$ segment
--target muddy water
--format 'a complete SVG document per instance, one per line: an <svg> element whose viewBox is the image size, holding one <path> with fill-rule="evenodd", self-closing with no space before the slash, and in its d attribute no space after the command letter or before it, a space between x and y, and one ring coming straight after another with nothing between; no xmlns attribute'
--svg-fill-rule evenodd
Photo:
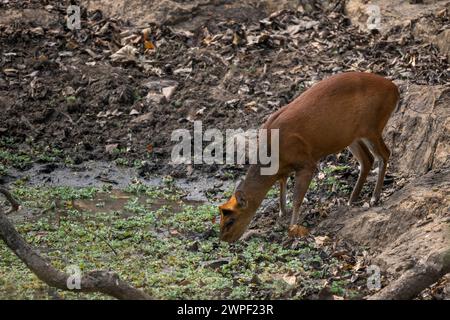
<svg viewBox="0 0 450 320"><path fill-rule="evenodd" d="M100 212L123 212L126 216L128 202L137 198L139 204L143 205L151 211L155 211L165 206L170 208L172 212L178 212L183 210L182 206L183 204L187 205L198 206L205 202L199 201L182 200L178 201L163 199L150 199L145 195L137 196L118 189L114 189L109 192L99 192L91 199L80 199L74 200L72 204L75 209L82 211L95 213Z"/></svg>
<svg viewBox="0 0 450 320"><path fill-rule="evenodd" d="M40 186L55 187L59 186L80 187L101 187L105 185L111 185L117 193L114 201L103 199L106 207L115 210L114 206L123 206L128 200L126 194L120 194L120 190L124 189L135 181L139 181L144 184L150 186L164 186L163 177L157 175L150 178L144 178L140 176L135 168L122 167L110 162L96 161L89 161L82 164L69 167L62 165L44 164L36 165L26 171L10 170L10 175L7 179L7 184L13 182L18 179L24 179L29 186ZM234 181L223 181L209 177L199 177L195 179L175 179L174 183L175 187L183 191L185 195L182 200L197 202L208 202L206 194L212 190L219 194L230 189L234 185ZM89 206L91 206L95 204L83 204ZM97 202L101 202L100 198ZM102 195L107 197L107 194Z"/></svg>
<svg viewBox="0 0 450 320"><path fill-rule="evenodd" d="M82 211L95 212L103 212L124 211L125 208L129 200L136 198L136 196L126 193L121 190L115 189L109 193L101 192L96 194L93 199L78 199L73 201L73 207L78 210ZM139 196L137 201L141 204L146 204L146 200L145 196Z"/></svg>

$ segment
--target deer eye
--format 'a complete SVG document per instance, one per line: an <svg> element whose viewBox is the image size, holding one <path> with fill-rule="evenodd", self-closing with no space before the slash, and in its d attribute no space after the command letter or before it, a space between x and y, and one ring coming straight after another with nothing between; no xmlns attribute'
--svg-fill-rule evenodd
<svg viewBox="0 0 450 320"><path fill-rule="evenodd" d="M227 219L229 220L225 222L224 227L226 229L230 228L234 223L235 221L235 219L233 218L229 219Z"/></svg>
<svg viewBox="0 0 450 320"><path fill-rule="evenodd" d="M222 209L222 213L224 217L229 216L233 214L233 210L227 209Z"/></svg>

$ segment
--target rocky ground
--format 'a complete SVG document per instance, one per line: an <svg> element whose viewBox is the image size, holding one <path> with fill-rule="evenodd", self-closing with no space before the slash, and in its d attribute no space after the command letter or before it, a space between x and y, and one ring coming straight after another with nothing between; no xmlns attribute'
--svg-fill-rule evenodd
<svg viewBox="0 0 450 320"><path fill-rule="evenodd" d="M205 193L209 202L216 203L225 198L230 187L227 182L243 174L243 167L217 166L168 166L172 144L169 137L174 129L192 129L194 120L202 120L204 129L257 128L269 114L294 98L316 82L332 74L353 70L375 72L393 80L401 88L402 102L386 128L386 139L393 152L383 194L383 206L370 210L365 203L373 185L372 179L363 191L361 207L349 210L343 206L357 177L357 165L347 150L323 160L309 192L304 209L307 213L306 226L312 227L312 236L304 241L327 251L322 256L324 281L312 290L303 292L298 298L342 298L360 297L370 293L364 287L367 266L375 264L382 268L383 286L389 286L421 261L448 248L448 186L445 182L449 166L449 74L448 55L449 3L445 1L425 1L424 5L401 1L396 7L385 1L377 1L385 14L381 29L368 31L364 23L367 19L362 1L333 2L309 1L244 1L227 3L219 1L131 1L125 11L123 1L82 1L81 30L68 30L65 18L67 5L58 1L9 1L0 1L0 107L4 114L0 119L0 172L3 183L26 182L37 170L40 181L48 184L52 172L64 168L89 174L85 161L108 161L120 167L133 167L138 180L161 174L171 179L187 178L193 185L204 177L216 179ZM249 237L246 241L274 241L294 250L306 244L287 239L283 229L271 232L275 227L276 197L269 197L252 226L256 238ZM446 298L448 278L441 278L435 285L416 296L422 298ZM330 257L338 260L335 275L324 271ZM114 184L114 179L105 172L97 181ZM294 297L299 292L295 290L271 297ZM301 278L299 274L277 270L283 276ZM14 192L18 197L23 195L20 184ZM252 297L264 297L262 291L256 291ZM289 285L293 286L293 278L286 278Z"/></svg>

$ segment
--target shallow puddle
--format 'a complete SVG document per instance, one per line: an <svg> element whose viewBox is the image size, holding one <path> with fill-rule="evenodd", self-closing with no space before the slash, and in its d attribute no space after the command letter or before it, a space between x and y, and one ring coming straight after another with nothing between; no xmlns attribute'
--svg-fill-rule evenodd
<svg viewBox="0 0 450 320"><path fill-rule="evenodd" d="M127 206L131 204L144 206L147 209L151 211L155 211L163 207L167 207L173 212L180 212L183 210L182 206L187 205L198 206L205 203L201 201L177 200L159 199L151 198L145 194L137 195L117 189L114 189L109 192L99 192L91 199L80 199L74 200L72 204L75 210L95 213L104 212L120 212L127 216L130 210L127 210Z"/></svg>
<svg viewBox="0 0 450 320"><path fill-rule="evenodd" d="M118 190L123 190L136 181L139 181L146 185L155 187L164 186L163 177L159 176L150 177L140 177L135 168L119 166L113 163L100 161L88 161L80 165L76 165L69 167L62 165L57 165L49 171L48 169L49 165L38 164L25 171L16 170L12 168L9 175L5 181L5 185L8 185L19 179L23 179L30 186L39 186L54 187L63 186L79 188L88 187L100 187L108 185ZM199 177L195 180L184 178L178 179L174 179L174 186L185 193L184 200L196 202L208 202L207 194L211 189L222 195L226 190L232 189L236 183L232 180L224 181L211 177ZM107 193L98 196L105 196L105 207L120 205L127 202L133 195L127 194L117 194L115 201L109 201ZM87 203L95 211L99 211L95 204Z"/></svg>

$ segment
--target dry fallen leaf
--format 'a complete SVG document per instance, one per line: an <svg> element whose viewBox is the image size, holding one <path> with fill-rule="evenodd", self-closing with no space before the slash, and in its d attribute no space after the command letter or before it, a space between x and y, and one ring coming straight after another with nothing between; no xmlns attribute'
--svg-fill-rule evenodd
<svg viewBox="0 0 450 320"><path fill-rule="evenodd" d="M191 284L191 281L190 281L186 279L185 279L180 282L179 283L180 286L185 286Z"/></svg>
<svg viewBox="0 0 450 320"><path fill-rule="evenodd" d="M4 74L8 76L13 76L17 74L18 72L18 70L13 68L7 68L3 70Z"/></svg>
<svg viewBox="0 0 450 320"><path fill-rule="evenodd" d="M233 39L232 41L233 45L237 46L238 45L242 43L242 40L239 35L235 32L233 35Z"/></svg>
<svg viewBox="0 0 450 320"><path fill-rule="evenodd" d="M213 40L212 40L213 38L208 29L206 28L208 27L204 27L203 30L203 35L204 37L202 41L204 43L207 45L210 45Z"/></svg>
<svg viewBox="0 0 450 320"><path fill-rule="evenodd" d="M186 73L190 73L192 72L192 68L180 68L173 71L174 76L175 75Z"/></svg>
<svg viewBox="0 0 450 320"><path fill-rule="evenodd" d="M165 97L167 101L171 98L176 89L176 86L171 86L169 87L165 87L162 89L162 93Z"/></svg>
<svg viewBox="0 0 450 320"><path fill-rule="evenodd" d="M305 227L298 225L290 225L288 233L289 237L305 237L309 235L309 230Z"/></svg>
<svg viewBox="0 0 450 320"><path fill-rule="evenodd" d="M126 45L113 54L111 56L111 60L119 62L125 62L136 61L136 59L137 49L130 45Z"/></svg>
<svg viewBox="0 0 450 320"><path fill-rule="evenodd" d="M191 176L194 170L192 164L188 164L186 167L186 174L187 176Z"/></svg>
<svg viewBox="0 0 450 320"><path fill-rule="evenodd" d="M256 101L252 101L244 105L245 107L246 108L252 110L253 112L257 112L258 110L257 106L256 108L257 103Z"/></svg>
<svg viewBox="0 0 450 320"><path fill-rule="evenodd" d="M342 269L347 271L352 270L354 269L354 265L350 263L344 263L342 267Z"/></svg>
<svg viewBox="0 0 450 320"><path fill-rule="evenodd" d="M322 246L331 242L331 241L330 237L326 236L318 236L314 238L315 242L318 246Z"/></svg>
<svg viewBox="0 0 450 320"><path fill-rule="evenodd" d="M150 29L148 28L146 28L142 30L142 32L144 40L150 40Z"/></svg>
<svg viewBox="0 0 450 320"><path fill-rule="evenodd" d="M204 43L208 46L212 43L212 39L213 39L211 35L207 35L203 40L203 44Z"/></svg>
<svg viewBox="0 0 450 320"><path fill-rule="evenodd" d="M155 46L153 42L149 40L145 40L144 42L144 46L146 50L151 50L155 49Z"/></svg>
<svg viewBox="0 0 450 320"><path fill-rule="evenodd" d="M66 44L66 48L73 50L77 48L78 48L79 44L72 40L68 40L68 42Z"/></svg>
<svg viewBox="0 0 450 320"><path fill-rule="evenodd" d="M287 274L285 275L284 275L282 279L284 279L282 280L288 284L288 285L293 286L296 284L296 276L293 275L291 276Z"/></svg>
<svg viewBox="0 0 450 320"><path fill-rule="evenodd" d="M352 269L357 272L358 271L364 268L364 259L358 257L357 260L356 264L354 265Z"/></svg>

